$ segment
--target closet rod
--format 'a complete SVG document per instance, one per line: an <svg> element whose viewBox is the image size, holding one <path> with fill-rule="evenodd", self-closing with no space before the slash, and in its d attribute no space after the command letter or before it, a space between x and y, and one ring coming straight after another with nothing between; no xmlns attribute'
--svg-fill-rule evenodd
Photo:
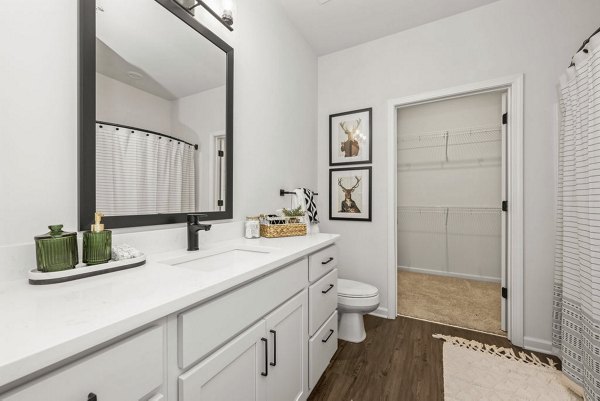
<svg viewBox="0 0 600 401"><path fill-rule="evenodd" d="M457 211L476 212L502 212L501 208L497 207L480 207L458 206L398 206L399 211L400 210L412 212L444 212L449 211L453 212Z"/></svg>
<svg viewBox="0 0 600 401"><path fill-rule="evenodd" d="M467 128L433 131L434 132L402 134L398 136L398 142L406 142L419 141L431 139L443 138L447 135L452 137L457 136L470 136L480 134L495 134L501 132L501 126L494 126L492 127Z"/></svg>
<svg viewBox="0 0 600 401"><path fill-rule="evenodd" d="M585 48L593 36L594 36L599 33L600 33L600 28L598 28L598 29L585 40L584 40L582 44L579 48L576 53L577 53L583 50L585 52L583 53L588 53L588 50L586 49ZM571 61L571 64L568 66L571 67L575 65L574 61Z"/></svg>
<svg viewBox="0 0 600 401"><path fill-rule="evenodd" d="M196 151L199 148L197 144L192 144L188 142L172 136L149 130L136 127L113 123L100 121L95 122L100 125L100 128L102 128L102 124L117 127L117 131L120 127L121 128L143 132L147 134L152 134L160 137L164 137L181 142L194 147Z"/></svg>

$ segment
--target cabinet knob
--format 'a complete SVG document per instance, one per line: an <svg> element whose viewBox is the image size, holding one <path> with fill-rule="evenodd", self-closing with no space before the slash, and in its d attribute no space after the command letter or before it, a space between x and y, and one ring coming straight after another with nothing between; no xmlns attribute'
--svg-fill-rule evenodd
<svg viewBox="0 0 600 401"><path fill-rule="evenodd" d="M96 395L97 394L91 393L89 393L88 396L87 401L98 401L98 399Z"/></svg>

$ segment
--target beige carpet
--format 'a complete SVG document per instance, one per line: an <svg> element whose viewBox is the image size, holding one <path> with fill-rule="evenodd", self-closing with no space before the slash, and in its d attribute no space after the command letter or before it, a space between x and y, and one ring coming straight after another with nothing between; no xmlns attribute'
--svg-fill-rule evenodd
<svg viewBox="0 0 600 401"><path fill-rule="evenodd" d="M506 335L500 328L500 284L418 273L398 271L398 314L406 316L502 335Z"/></svg>
<svg viewBox="0 0 600 401"><path fill-rule="evenodd" d="M444 401L490 401L494 400L519 401L579 401L583 399L570 392L561 382L561 372L557 370L551 360L543 361L539 359L534 355L522 352L517 355L512 349L486 345L456 337L434 335L434 337L444 340L443 355Z"/></svg>

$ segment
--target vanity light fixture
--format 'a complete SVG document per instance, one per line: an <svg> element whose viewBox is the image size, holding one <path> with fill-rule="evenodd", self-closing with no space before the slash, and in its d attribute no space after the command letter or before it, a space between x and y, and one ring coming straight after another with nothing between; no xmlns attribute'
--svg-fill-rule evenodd
<svg viewBox="0 0 600 401"><path fill-rule="evenodd" d="M176 0L174 1L191 14L194 15L194 11L196 7L200 6L207 10L210 14L225 26L228 30L233 31L233 27L232 0L223 0L223 12L221 17L207 4L202 0Z"/></svg>

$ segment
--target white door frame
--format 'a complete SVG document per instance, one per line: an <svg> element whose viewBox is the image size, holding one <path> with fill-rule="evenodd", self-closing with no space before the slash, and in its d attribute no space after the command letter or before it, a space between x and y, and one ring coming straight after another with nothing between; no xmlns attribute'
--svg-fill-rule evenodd
<svg viewBox="0 0 600 401"><path fill-rule="evenodd" d="M507 163L508 206L507 271L508 304L507 319L508 337L514 345L523 346L524 336L524 256L523 239L524 235L523 218L523 111L524 104L523 91L524 78L523 74L506 77L394 99L388 101L388 249L388 318L395 319L397 314L397 138L396 128L398 108L411 105L490 91L507 89L509 105L508 116Z"/></svg>

